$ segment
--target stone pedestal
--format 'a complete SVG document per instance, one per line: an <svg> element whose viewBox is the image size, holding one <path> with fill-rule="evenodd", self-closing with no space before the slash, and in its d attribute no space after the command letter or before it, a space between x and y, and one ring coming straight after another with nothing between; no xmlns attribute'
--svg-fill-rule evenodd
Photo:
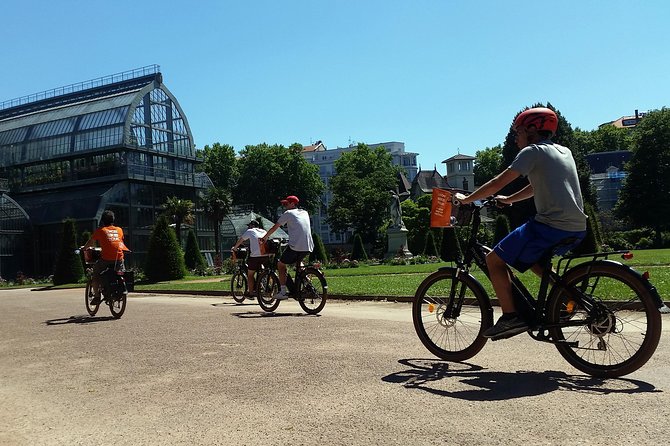
<svg viewBox="0 0 670 446"><path fill-rule="evenodd" d="M401 228L390 228L387 230L388 240L388 245L386 255L387 258L394 257L398 255L402 255L406 257L412 257L412 253L408 250L407 245L407 238L408 230L403 227Z"/></svg>

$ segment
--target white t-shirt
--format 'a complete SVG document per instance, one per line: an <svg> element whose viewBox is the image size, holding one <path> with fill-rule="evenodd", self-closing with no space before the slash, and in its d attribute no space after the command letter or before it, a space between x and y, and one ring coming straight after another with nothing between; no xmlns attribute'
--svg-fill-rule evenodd
<svg viewBox="0 0 670 446"><path fill-rule="evenodd" d="M303 209L296 208L285 211L277 221L281 226L286 225L289 238L289 246L293 251L306 252L313 252L314 246L311 231L311 226L308 212Z"/></svg>
<svg viewBox="0 0 670 446"><path fill-rule="evenodd" d="M241 237L243 241L249 240L250 248L250 257L262 257L260 250L259 240L266 234L265 230L258 228L249 228L243 233Z"/></svg>

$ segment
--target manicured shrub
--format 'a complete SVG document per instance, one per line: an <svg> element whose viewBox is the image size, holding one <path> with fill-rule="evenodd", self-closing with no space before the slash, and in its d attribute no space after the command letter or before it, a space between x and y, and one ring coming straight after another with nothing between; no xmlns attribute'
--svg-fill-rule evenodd
<svg viewBox="0 0 670 446"><path fill-rule="evenodd" d="M58 285L70 283L77 283L82 279L84 272L80 255L76 254L75 251L78 247L76 237L75 225L74 220L68 219L63 222L63 230L61 240L61 247L56 262L53 279L53 284Z"/></svg>
<svg viewBox="0 0 670 446"><path fill-rule="evenodd" d="M493 241L494 246L505 237L509 234L510 230L510 222L508 217L503 214L499 214L495 220L495 231Z"/></svg>
<svg viewBox="0 0 670 446"><path fill-rule="evenodd" d="M450 262L455 261L462 258L462 254L459 241L456 235L455 228L452 227L448 228L444 228L443 231L442 242L440 248L440 257L443 261Z"/></svg>
<svg viewBox="0 0 670 446"><path fill-rule="evenodd" d="M312 233L312 237L314 242L314 249L309 256L309 260L312 262L316 261L327 262L328 258L326 250L322 240L320 236L316 233Z"/></svg>
<svg viewBox="0 0 670 446"><path fill-rule="evenodd" d="M199 248L197 238L193 230L191 228L188 233L185 249L184 259L186 267L190 270L194 270L203 273L207 266L206 262Z"/></svg>
<svg viewBox="0 0 670 446"><path fill-rule="evenodd" d="M430 229L426 234L425 239L425 243L423 251L422 251L424 256L437 256L438 252L435 241L433 233Z"/></svg>
<svg viewBox="0 0 670 446"><path fill-rule="evenodd" d="M186 274L186 270L183 253L178 243L175 232L169 226L168 218L164 215L159 217L151 235L146 259L145 272L148 281L153 282L169 280L182 279Z"/></svg>

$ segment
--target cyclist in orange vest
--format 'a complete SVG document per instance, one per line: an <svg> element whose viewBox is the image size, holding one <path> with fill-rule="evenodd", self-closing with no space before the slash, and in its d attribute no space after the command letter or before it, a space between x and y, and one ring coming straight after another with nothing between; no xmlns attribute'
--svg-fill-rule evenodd
<svg viewBox="0 0 670 446"><path fill-rule="evenodd" d="M96 242L102 248L101 257L94 265L92 277L92 283L95 294L95 296L91 304L95 305L100 302L100 273L105 270L108 266L113 266L116 271L125 271L124 256L124 251L129 251L123 241L124 236L122 228L114 226L115 216L111 210L107 210L103 212L101 219L101 227L96 230L89 241L84 245L84 249L95 246Z"/></svg>

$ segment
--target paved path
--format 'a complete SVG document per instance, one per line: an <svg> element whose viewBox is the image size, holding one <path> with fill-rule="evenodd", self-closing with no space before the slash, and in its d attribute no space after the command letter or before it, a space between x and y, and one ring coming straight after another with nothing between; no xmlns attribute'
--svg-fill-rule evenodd
<svg viewBox="0 0 670 446"><path fill-rule="evenodd" d="M103 307L96 318L85 317L81 290L4 290L0 294L0 445L151 445L158 444L293 445L442 444L477 445L481 444L650 445L667 444L666 421L670 412L670 357L669 316L663 316L666 328L656 355L643 369L623 379L605 381L582 375L565 363L553 346L534 342L525 335L487 345L481 353L464 365L439 362L422 347L413 330L408 303L329 301L321 316L304 316L295 302L282 303L276 315L264 315L256 305L235 305L231 298L204 298L132 295L124 318L112 321Z"/></svg>

